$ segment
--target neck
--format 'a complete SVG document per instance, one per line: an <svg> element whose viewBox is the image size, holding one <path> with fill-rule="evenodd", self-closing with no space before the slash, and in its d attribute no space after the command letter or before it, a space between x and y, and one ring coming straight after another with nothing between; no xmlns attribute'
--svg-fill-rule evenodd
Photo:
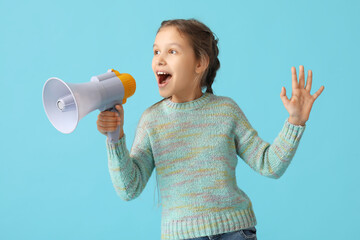
<svg viewBox="0 0 360 240"><path fill-rule="evenodd" d="M188 95L182 96L179 95L175 95L175 94L170 97L170 100L175 103L182 103L192 101L199 98L203 95L202 91L201 90L196 92L195 92Z"/></svg>

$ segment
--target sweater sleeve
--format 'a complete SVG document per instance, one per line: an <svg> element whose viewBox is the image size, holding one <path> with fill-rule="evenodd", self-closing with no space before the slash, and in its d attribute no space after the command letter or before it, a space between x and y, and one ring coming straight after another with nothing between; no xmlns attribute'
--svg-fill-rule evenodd
<svg viewBox="0 0 360 240"><path fill-rule="evenodd" d="M155 166L148 134L146 130L140 125L140 121L137 128L134 141L130 153L129 152L126 146L126 135L125 135L115 143L110 143L107 139L106 141L108 160L108 167L113 185L117 193L123 200L128 201L132 200L139 196L145 187L152 173Z"/></svg>
<svg viewBox="0 0 360 240"><path fill-rule="evenodd" d="M282 176L289 165L295 153L306 126L294 125L285 120L283 127L278 135L271 144L265 141L259 137L257 131L253 129L253 128L242 111L239 106L235 103L236 114L235 133L235 145L237 154L255 171L264 176L277 179Z"/></svg>

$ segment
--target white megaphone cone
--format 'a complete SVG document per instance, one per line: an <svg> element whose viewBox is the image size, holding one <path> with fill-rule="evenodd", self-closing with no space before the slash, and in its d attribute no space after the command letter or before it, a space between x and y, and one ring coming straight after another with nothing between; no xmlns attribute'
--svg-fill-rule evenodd
<svg viewBox="0 0 360 240"><path fill-rule="evenodd" d="M117 104L124 104L127 98L134 94L136 87L136 83L133 77L129 74L125 73L121 74L117 71L111 68L107 73L92 77L90 82L78 84L67 83L58 78L54 77L47 80L43 89L43 104L48 118L54 127L62 133L70 133L74 131L79 121L89 113L97 109L101 111L107 110L116 111L114 107ZM112 142L116 142L118 140L120 132L120 125L116 131L108 133L109 140Z"/></svg>

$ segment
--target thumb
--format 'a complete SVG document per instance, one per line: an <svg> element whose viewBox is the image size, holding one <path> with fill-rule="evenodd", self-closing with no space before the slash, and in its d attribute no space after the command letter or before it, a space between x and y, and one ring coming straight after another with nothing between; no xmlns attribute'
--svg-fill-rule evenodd
<svg viewBox="0 0 360 240"><path fill-rule="evenodd" d="M285 87L282 87L281 94L280 92L280 97L284 105L287 105L288 104L290 100L288 99L286 95L286 91Z"/></svg>
<svg viewBox="0 0 360 240"><path fill-rule="evenodd" d="M123 108L122 104L117 104L115 107L117 111L118 111L120 115L123 115Z"/></svg>

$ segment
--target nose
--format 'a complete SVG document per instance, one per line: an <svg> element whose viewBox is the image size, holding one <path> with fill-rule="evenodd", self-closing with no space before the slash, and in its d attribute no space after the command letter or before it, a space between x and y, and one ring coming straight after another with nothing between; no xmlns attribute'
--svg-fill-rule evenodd
<svg viewBox="0 0 360 240"><path fill-rule="evenodd" d="M156 62L156 64L160 66L161 65L165 65L166 64L165 59L164 59L162 54L158 55L155 62Z"/></svg>

